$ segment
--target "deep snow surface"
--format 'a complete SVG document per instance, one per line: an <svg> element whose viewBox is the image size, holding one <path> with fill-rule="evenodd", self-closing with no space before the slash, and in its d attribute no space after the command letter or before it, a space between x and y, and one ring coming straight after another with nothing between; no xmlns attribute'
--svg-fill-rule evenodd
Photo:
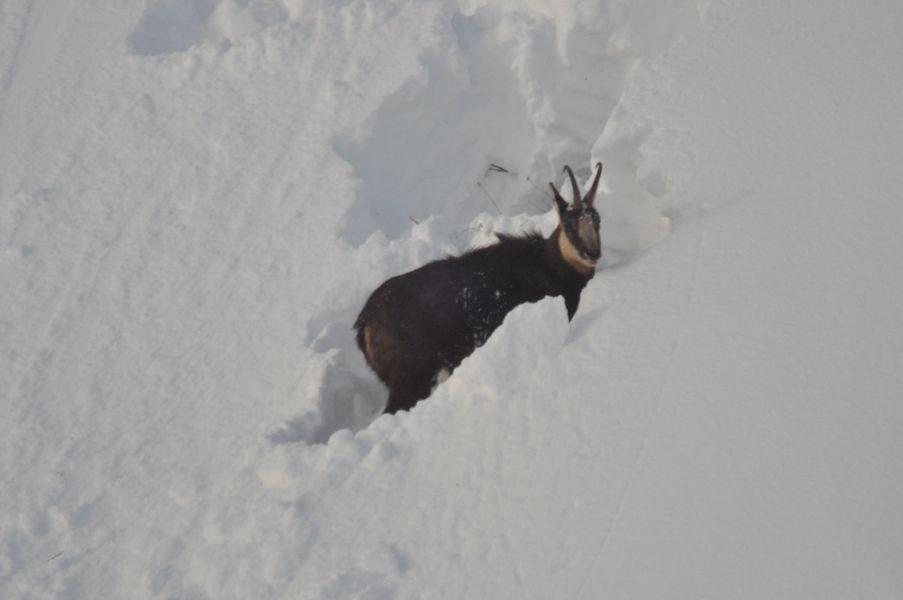
<svg viewBox="0 0 903 600"><path fill-rule="evenodd" d="M0 598L896 598L903 587L903 468L903 317L899 308L903 170L903 6L895 2L664 0L541 1L425 0L154 0L143 2L5 0L0 12ZM606 258L570 324L558 298L522 307L426 401L409 413L376 418L385 394L354 347L350 326L369 292L386 277L493 239L493 232L555 228L546 186L570 163L584 179L595 159L605 162L605 195L600 197Z"/></svg>

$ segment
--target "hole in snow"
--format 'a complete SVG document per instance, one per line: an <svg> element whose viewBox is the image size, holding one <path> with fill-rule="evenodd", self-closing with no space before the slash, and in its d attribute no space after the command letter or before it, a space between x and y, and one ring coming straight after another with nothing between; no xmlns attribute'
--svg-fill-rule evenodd
<svg viewBox="0 0 903 600"><path fill-rule="evenodd" d="M310 444L325 444L335 432L346 429L356 432L366 427L381 414L387 395L386 391L367 366L361 353L356 344L352 328L353 318L350 313L315 321L311 325L311 332L319 332L309 336L308 342L313 349L325 357L327 364L319 390L319 395L312 410L288 421L269 435L269 439L276 444L304 442Z"/></svg>
<svg viewBox="0 0 903 600"><path fill-rule="evenodd" d="M205 41L226 42L257 32L288 18L288 11L280 0L159 0L149 6L126 41L132 53L140 55L155 55L185 51Z"/></svg>
<svg viewBox="0 0 903 600"><path fill-rule="evenodd" d="M325 444L335 432L346 429L356 432L366 427L381 413L385 400L385 392L375 378L362 376L351 369L338 366L328 367L322 384L320 397L314 410L286 422L268 436L274 444L284 444L302 442L310 444Z"/></svg>
<svg viewBox="0 0 903 600"><path fill-rule="evenodd" d="M136 27L129 36L127 41L130 49L134 54L145 55L163 54L186 50L204 39L207 22L220 0L162 0L153 4L145 11Z"/></svg>

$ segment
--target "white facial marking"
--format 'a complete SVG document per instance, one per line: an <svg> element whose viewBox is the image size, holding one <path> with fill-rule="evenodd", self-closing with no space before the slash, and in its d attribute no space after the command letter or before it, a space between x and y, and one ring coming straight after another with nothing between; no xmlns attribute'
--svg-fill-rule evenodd
<svg viewBox="0 0 903 600"><path fill-rule="evenodd" d="M563 231L559 231L559 248L563 258L577 271L583 273L587 273L595 269L595 261L583 257L579 251L567 237Z"/></svg>
<svg viewBox="0 0 903 600"><path fill-rule="evenodd" d="M372 361L373 360L372 337L371 330L369 326L364 327L364 338L366 353L367 357Z"/></svg>

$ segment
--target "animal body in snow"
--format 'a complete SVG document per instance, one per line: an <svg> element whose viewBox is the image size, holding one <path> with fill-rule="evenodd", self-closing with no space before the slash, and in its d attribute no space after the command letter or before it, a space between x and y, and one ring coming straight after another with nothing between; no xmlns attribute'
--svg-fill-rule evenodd
<svg viewBox="0 0 903 600"><path fill-rule="evenodd" d="M576 312L582 290L593 276L601 255L600 216L593 206L603 165L597 162L594 180L589 191L581 198L579 186L570 167L565 167L572 186L573 200L570 206L551 182L560 224L547 239L536 233L518 237L499 235L496 244L432 262L412 271L386 280L370 296L355 323L356 340L369 365L388 388L389 395L385 411L391 413L409 409L428 396L441 377L448 374L489 337L514 307L550 296L563 296L570 320Z"/></svg>

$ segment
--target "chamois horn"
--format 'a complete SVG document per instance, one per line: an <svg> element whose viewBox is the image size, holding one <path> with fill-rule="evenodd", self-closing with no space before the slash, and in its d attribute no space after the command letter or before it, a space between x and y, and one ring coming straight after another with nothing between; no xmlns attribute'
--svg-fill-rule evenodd
<svg viewBox="0 0 903 600"><path fill-rule="evenodd" d="M573 172L570 167L566 165L563 170L568 174L572 188L572 210L582 210L580 189Z"/></svg>
<svg viewBox="0 0 903 600"><path fill-rule="evenodd" d="M601 162L596 162L596 173L591 187L584 198L584 202L592 207L596 195L599 181L603 166Z"/></svg>

